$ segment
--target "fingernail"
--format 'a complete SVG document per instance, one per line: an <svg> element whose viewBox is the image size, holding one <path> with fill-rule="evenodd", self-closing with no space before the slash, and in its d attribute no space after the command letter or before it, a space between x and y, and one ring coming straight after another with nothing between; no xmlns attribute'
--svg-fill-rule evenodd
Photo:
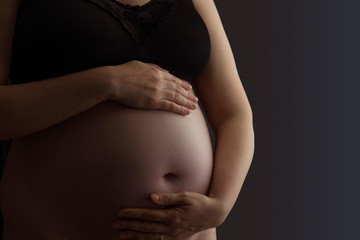
<svg viewBox="0 0 360 240"><path fill-rule="evenodd" d="M152 196L153 200L158 201L160 200L160 196L157 194L152 194Z"/></svg>
<svg viewBox="0 0 360 240"><path fill-rule="evenodd" d="M198 100L198 98L196 96L195 99L196 103Z"/></svg>
<svg viewBox="0 0 360 240"><path fill-rule="evenodd" d="M192 108L195 109L197 108L197 105L196 104L192 104Z"/></svg>

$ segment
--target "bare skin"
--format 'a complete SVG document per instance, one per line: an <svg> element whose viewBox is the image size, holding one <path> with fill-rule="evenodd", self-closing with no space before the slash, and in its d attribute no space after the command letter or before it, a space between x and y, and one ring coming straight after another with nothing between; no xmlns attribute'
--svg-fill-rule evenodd
<svg viewBox="0 0 360 240"><path fill-rule="evenodd" d="M157 193L160 197L160 201L152 201L161 206L168 206L173 207L168 210L159 209L157 210L137 208L126 209L119 212L119 218L115 223L120 222L121 226L117 228L122 232L121 238L132 238L141 240L148 239L161 239L162 235L167 240L181 240L185 236L222 224L231 210L236 201L250 167L254 151L254 134L252 122L252 111L239 77L231 48L213 0L193 0L194 6L204 21L209 31L211 42L211 52L208 64L203 72L195 81L194 87L197 91L199 99L201 99L211 126L214 131L217 141L215 149L213 174L208 196L190 192L173 194ZM155 224L160 222L167 226ZM180 221L172 221L176 218Z"/></svg>
<svg viewBox="0 0 360 240"><path fill-rule="evenodd" d="M130 207L158 207L150 201L149 195L153 192L167 192L171 193L189 191L207 194L212 172L212 147L206 124L199 108L187 116L158 110L143 110L123 107L116 103L107 101L100 104L85 112L47 129L21 138L14 139L2 180L1 189L1 201L5 222L3 240L20 239L35 239L33 240L62 239L113 240L118 239L117 231L111 227L119 210ZM215 239L215 231L209 230L185 239ZM24 215L28 224L19 227L18 222Z"/></svg>
<svg viewBox="0 0 360 240"><path fill-rule="evenodd" d="M167 240L178 240L193 236L196 239L212 239L215 235L214 227L219 226L225 219L235 202L251 162L253 150L253 139L251 110L237 73L231 50L212 0L193 0L194 4L207 26L210 34L212 46L209 63L205 70L196 80L196 88L217 138L217 145L215 150L213 176L206 196L203 189L193 189L190 184L179 190L171 184L179 193L170 194L171 189L147 189L147 198L137 206L127 205L133 208L120 211L116 222L121 222L120 239L161 239L161 235ZM17 7L21 0L0 0L0 50L0 96L0 124L0 139L16 138L19 144L30 136L48 136L49 143L43 138L43 145L51 143L51 138L66 142L73 139L65 131L50 137L50 133L59 126L64 126L78 117L85 116L93 111L111 111L105 102L109 100L137 109L160 109L188 116L202 116L193 120L179 121L199 127L189 131L204 128L202 115L191 105L197 101L186 84L157 66L148 63L130 62L126 65L93 69L48 80L15 86L7 86L11 55L11 47ZM31 208L39 207L33 222L19 223L19 219L25 219L24 214L14 215L13 220L8 213L8 223L13 222L12 227L8 227L8 233L39 223L43 217L64 213L48 211L49 205L32 203ZM68 201L54 201L49 204L74 204L79 203L77 213L82 212L81 216L72 216L80 222L71 229L75 235L77 226L105 226L88 217L98 205L82 203L68 199ZM44 234L35 239L67 239L67 232L61 222L64 218L58 217L52 226L43 227L37 234ZM9 210L19 213L27 206L6 198L20 193L8 188L9 193L0 196L6 200ZM33 153L43 156L32 161L48 161L47 154L56 159L71 152L50 152L38 145L39 151ZM159 192L160 202L150 201L150 192ZM14 157L29 150L22 144L23 150L10 150ZM167 183L174 175L165 175L166 171L158 176ZM207 134L201 134L203 147L210 142ZM139 80L137 86L123 80L130 77ZM58 178L51 179L60 186L64 183L58 181L65 178L58 172ZM131 90L136 97L129 101L126 89ZM56 172L55 165L63 162L58 161L47 164ZM142 80L138 73L140 69L149 73L141 76L147 76ZM91 189L83 195L92 199ZM40 191L47 184L38 182ZM85 183L83 178L74 178L79 183ZM127 207L118 200L118 208ZM9 180L7 185L21 183ZM203 179L198 183L206 181L207 177L202 175ZM58 227L65 231L52 231ZM145 82L151 84L151 87L142 85ZM12 160L15 169L18 161ZM42 171L39 177L43 176L48 171ZM210 149L200 147L205 153ZM1 183L1 188L6 189L6 184ZM95 151L99 144L94 144L95 148L90 151ZM153 209L162 206L168 209ZM38 175L40 168L34 171ZM101 196L93 200L98 202ZM10 172L7 179L12 179ZM30 235L22 238L31 239ZM59 196L66 200L67 196ZM38 144L29 141L28 144ZM5 170L10 169L10 163ZM32 185L33 190L38 185ZM88 151L89 147L82 147Z"/></svg>

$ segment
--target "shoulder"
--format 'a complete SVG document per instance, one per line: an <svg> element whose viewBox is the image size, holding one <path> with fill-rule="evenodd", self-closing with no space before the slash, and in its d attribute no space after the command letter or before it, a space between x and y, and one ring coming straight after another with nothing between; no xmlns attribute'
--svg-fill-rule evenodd
<svg viewBox="0 0 360 240"><path fill-rule="evenodd" d="M204 12L209 11L211 8L212 10L215 6L214 0L191 0L193 4L195 9L200 13L198 14L204 14Z"/></svg>
<svg viewBox="0 0 360 240"><path fill-rule="evenodd" d="M209 60L203 72L198 76L193 85L202 103L210 123L215 130L225 118L235 113L244 112L249 112L250 105L240 79L235 61L230 44L225 31L214 1L212 0L192 0L195 8L204 21L210 35L211 51Z"/></svg>
<svg viewBox="0 0 360 240"><path fill-rule="evenodd" d="M191 0L196 11L197 11L204 21L210 33L210 34L215 31L221 31L223 27L221 21L220 17L215 4L214 0Z"/></svg>

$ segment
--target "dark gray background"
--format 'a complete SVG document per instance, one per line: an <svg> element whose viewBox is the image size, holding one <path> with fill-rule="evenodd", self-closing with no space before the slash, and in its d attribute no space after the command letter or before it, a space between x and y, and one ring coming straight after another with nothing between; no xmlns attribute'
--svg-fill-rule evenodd
<svg viewBox="0 0 360 240"><path fill-rule="evenodd" d="M360 226L360 192L358 184L360 180L359 170L360 164L359 150L360 120L359 96L360 36L360 1L338 0L275 0L225 1L215 0L235 55L240 76L253 110L256 143L254 159L248 175L235 207L226 221L219 229L218 234L220 240L238 239L251 240L356 240L360 239L360 232L355 230Z"/></svg>
<svg viewBox="0 0 360 240"><path fill-rule="evenodd" d="M235 55L239 73L253 110L256 146L254 159L236 205L226 221L218 230L218 240L333 240L360 240L360 232L356 230L360 222L359 218L360 212L359 173L359 132L360 114L358 105L360 98L357 92L359 88L359 45L360 2L356 0L274 0L226 1L215 0Z"/></svg>

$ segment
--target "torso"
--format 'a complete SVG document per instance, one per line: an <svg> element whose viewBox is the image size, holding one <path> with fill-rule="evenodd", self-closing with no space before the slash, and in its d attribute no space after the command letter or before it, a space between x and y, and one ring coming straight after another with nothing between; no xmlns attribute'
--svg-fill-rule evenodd
<svg viewBox="0 0 360 240"><path fill-rule="evenodd" d="M0 190L0 198L4 224L3 240L23 239L50 240L118 240L117 232L111 226L118 210L128 207L157 207L149 200L150 192L168 192L191 191L206 194L210 183L213 163L213 154L210 137L203 114L199 108L187 116L159 110L145 110L128 108L116 103L107 101L45 130L13 140L3 175ZM214 228L192 236L190 240L211 240L216 238ZM174 70L190 77L189 70L173 65ZM71 67L63 66L59 71L76 71ZM32 0L35 4L47 4L45 0ZM17 73L13 76L21 82L22 75ZM103 64L111 60L99 57ZM102 65L95 61L93 65ZM79 70L84 67L79 65Z"/></svg>
<svg viewBox="0 0 360 240"><path fill-rule="evenodd" d="M163 111L130 109L111 102L105 102L87 111L48 129L13 141L1 185L1 203L5 224L4 240L21 239L16 234L33 237L39 240L56 239L97 240L117 240L116 232L111 226L116 214L122 207L157 207L149 201L150 192L168 192L193 191L206 194L208 189L212 170L212 147L205 121L199 109L187 116ZM19 233L17 223L26 217L26 224L22 225ZM196 237L192 239L210 239Z"/></svg>

